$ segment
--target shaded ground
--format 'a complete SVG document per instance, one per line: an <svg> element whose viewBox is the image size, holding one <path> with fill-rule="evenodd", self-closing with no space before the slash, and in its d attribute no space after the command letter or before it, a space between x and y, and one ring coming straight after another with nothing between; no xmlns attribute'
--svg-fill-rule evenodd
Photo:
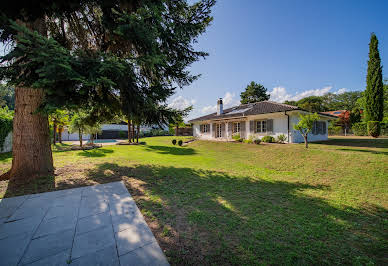
<svg viewBox="0 0 388 266"><path fill-rule="evenodd" d="M85 152L80 151L54 152L55 165L57 169L55 178L40 179L27 187L0 181L0 191L7 196L123 180L142 212L171 264L369 264L387 264L388 188L388 139L379 141L375 146L370 141L349 145L352 141L336 139L320 144L311 144L311 149L305 150L302 145L253 145L238 143L225 143L197 141L185 147L173 146L169 137L147 139L147 146L111 146ZM0 160L0 169L6 170L10 165L10 159L5 155Z"/></svg>

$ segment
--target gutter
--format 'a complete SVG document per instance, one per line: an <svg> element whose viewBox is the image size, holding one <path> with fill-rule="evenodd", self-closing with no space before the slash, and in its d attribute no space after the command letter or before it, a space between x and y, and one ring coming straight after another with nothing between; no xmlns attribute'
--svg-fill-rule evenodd
<svg viewBox="0 0 388 266"><path fill-rule="evenodd" d="M288 116L287 111L284 111L284 113L287 117L287 140L289 144L290 142L290 123L289 114Z"/></svg>

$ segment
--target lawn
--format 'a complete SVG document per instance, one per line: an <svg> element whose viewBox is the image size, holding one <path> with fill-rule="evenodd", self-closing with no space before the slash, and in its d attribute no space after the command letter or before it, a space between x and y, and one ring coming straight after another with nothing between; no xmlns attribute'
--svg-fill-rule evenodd
<svg viewBox="0 0 388 266"><path fill-rule="evenodd" d="M256 145L240 143L225 143L205 141L196 141L184 147L172 146L170 137L156 137L143 139L148 144L135 146L107 146L91 151L61 151L60 145L53 151L57 176L41 179L28 186L22 186L4 181L0 182L0 198L24 194L123 180L136 201L171 264L321 264L370 264L383 265L388 263L388 139L338 138L318 144L311 144L307 151L302 144L278 144ZM11 161L10 154L2 154L0 158L0 173L9 169Z"/></svg>

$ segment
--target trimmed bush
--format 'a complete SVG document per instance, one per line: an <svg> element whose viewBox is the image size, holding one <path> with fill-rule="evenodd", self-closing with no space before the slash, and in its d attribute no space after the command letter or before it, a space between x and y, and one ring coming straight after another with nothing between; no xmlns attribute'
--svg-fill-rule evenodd
<svg viewBox="0 0 388 266"><path fill-rule="evenodd" d="M381 128L380 127L380 122L378 121L368 121L367 126L368 134L373 137L376 138L380 135Z"/></svg>
<svg viewBox="0 0 388 266"><path fill-rule="evenodd" d="M245 141L244 140L243 138L240 138L236 141L241 142Z"/></svg>
<svg viewBox="0 0 388 266"><path fill-rule="evenodd" d="M243 142L248 144L252 144L254 142L250 139L246 139L244 140L243 141Z"/></svg>
<svg viewBox="0 0 388 266"><path fill-rule="evenodd" d="M176 145L177 141L176 139L173 139L172 142L173 145Z"/></svg>
<svg viewBox="0 0 388 266"><path fill-rule="evenodd" d="M260 144L261 143L261 139L257 138L252 141L256 144Z"/></svg>
<svg viewBox="0 0 388 266"><path fill-rule="evenodd" d="M179 146L182 146L183 142L182 140L179 140L178 143Z"/></svg>
<svg viewBox="0 0 388 266"><path fill-rule="evenodd" d="M277 138L277 142L280 143L284 143L287 139L287 138L284 134L280 134Z"/></svg>
<svg viewBox="0 0 388 266"><path fill-rule="evenodd" d="M239 133L235 133L232 135L232 139L237 140L235 141L240 141L241 143L240 138L240 134Z"/></svg>
<svg viewBox="0 0 388 266"><path fill-rule="evenodd" d="M367 128L367 124L364 122L360 122L358 123L354 123L352 127L352 129L355 135L358 136L367 136L368 134Z"/></svg>
<svg viewBox="0 0 388 266"><path fill-rule="evenodd" d="M267 143L274 143L275 142L275 138L272 136L265 136L260 140Z"/></svg>

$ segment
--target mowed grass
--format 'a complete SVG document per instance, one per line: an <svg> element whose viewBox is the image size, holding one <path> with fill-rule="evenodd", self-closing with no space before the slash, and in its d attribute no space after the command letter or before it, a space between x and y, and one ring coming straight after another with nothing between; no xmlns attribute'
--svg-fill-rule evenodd
<svg viewBox="0 0 388 266"><path fill-rule="evenodd" d="M196 141L183 147L171 145L172 137L154 137L143 139L147 145L129 146L107 146L91 151L61 151L55 147L54 156L56 176L43 178L29 185L10 184L6 181L0 182L0 196L10 196L123 180L140 208L171 264L213 265L238 264L332 264L387 265L388 242L388 139L348 138L338 138L318 144L311 144L307 150L300 144L275 144L259 145L202 141ZM11 165L10 153L0 156L0 171L6 171Z"/></svg>

